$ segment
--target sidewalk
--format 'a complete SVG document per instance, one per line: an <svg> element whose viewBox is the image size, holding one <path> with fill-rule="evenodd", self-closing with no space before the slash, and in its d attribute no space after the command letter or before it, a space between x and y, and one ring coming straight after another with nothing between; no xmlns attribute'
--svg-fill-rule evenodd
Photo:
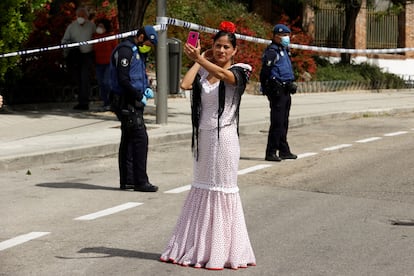
<svg viewBox="0 0 414 276"><path fill-rule="evenodd" d="M35 166L78 159L91 156L104 156L116 154L118 150L120 135L120 124L112 113L91 111L82 113L74 111L69 105L58 108L44 108L40 110L13 110L9 112L0 112L0 171L26 169ZM328 119L343 119L367 115L374 116L402 112L414 112L414 90L397 91L393 90L386 90L379 92L350 92L300 93L293 95L290 122L290 127L313 123ZM162 143L191 138L190 98L168 98L168 123L164 125L156 124L156 108L153 100L149 100L145 116L151 146ZM246 93L242 99L240 115L240 132L244 133L262 130L267 130L269 123L269 109L266 97Z"/></svg>

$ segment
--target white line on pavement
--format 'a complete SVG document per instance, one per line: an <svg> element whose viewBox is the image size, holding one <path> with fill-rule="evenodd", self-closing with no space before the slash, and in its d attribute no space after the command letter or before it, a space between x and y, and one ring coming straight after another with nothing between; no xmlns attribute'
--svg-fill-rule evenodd
<svg viewBox="0 0 414 276"><path fill-rule="evenodd" d="M123 204L110 208L97 212L86 215L79 217L78 217L73 220L92 220L101 217L116 213L121 211L135 207L143 204L144 203L133 202L130 202Z"/></svg>
<svg viewBox="0 0 414 276"><path fill-rule="evenodd" d="M192 185L186 185L184 186L170 190L163 192L166 193L170 193L175 194L190 190L191 186Z"/></svg>
<svg viewBox="0 0 414 276"><path fill-rule="evenodd" d="M45 235L50 234L50 232L30 232L30 233L18 236L8 240L1 242L0 243L0 251L4 250L11 247L24 243L33 239L35 239L41 237Z"/></svg>
<svg viewBox="0 0 414 276"><path fill-rule="evenodd" d="M365 143L374 141L382 139L381 137L372 137L370 138L362 139L355 142L360 143Z"/></svg>
<svg viewBox="0 0 414 276"><path fill-rule="evenodd" d="M304 158L316 155L319 153L311 152L309 152L307 153L298 154L298 159Z"/></svg>
<svg viewBox="0 0 414 276"><path fill-rule="evenodd" d="M322 149L325 151L331 151L340 149L350 147L353 145L351 144L340 144L342 145L338 145Z"/></svg>
<svg viewBox="0 0 414 276"><path fill-rule="evenodd" d="M384 136L390 137L391 136L396 136L408 133L407 131L399 131L397 132L396 132L384 134Z"/></svg>
<svg viewBox="0 0 414 276"><path fill-rule="evenodd" d="M238 175L242 175L252 172L262 169L267 168L272 166L273 165L265 164L262 164L258 165L241 170L238 171Z"/></svg>
<svg viewBox="0 0 414 276"><path fill-rule="evenodd" d="M257 165L252 167L241 170L238 171L238 174L241 175L245 174L258 170L266 168L271 166L272 165L264 164L260 164L262 165ZM191 189L191 185L186 185L184 186L166 191L164 193L176 194L187 191Z"/></svg>

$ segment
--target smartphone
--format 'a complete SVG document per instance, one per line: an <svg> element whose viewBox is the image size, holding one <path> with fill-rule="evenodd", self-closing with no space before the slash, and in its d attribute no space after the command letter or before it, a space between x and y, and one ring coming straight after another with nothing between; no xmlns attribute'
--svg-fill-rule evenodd
<svg viewBox="0 0 414 276"><path fill-rule="evenodd" d="M194 31L190 31L188 35L187 42L189 44L195 47L197 47L197 45L199 38L199 33Z"/></svg>

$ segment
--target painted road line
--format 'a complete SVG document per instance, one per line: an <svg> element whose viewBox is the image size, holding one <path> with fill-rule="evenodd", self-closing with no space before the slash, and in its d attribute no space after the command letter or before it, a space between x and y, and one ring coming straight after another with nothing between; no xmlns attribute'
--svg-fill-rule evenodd
<svg viewBox="0 0 414 276"><path fill-rule="evenodd" d="M383 138L380 137L369 137L371 138L362 139L355 142L359 143L366 143L379 140Z"/></svg>
<svg viewBox="0 0 414 276"><path fill-rule="evenodd" d="M298 159L309 157L319 154L314 152L313 152L310 152L306 153L298 154Z"/></svg>
<svg viewBox="0 0 414 276"><path fill-rule="evenodd" d="M338 145L322 149L325 151L331 151L340 149L350 147L353 145L351 144L340 144L342 145Z"/></svg>
<svg viewBox="0 0 414 276"><path fill-rule="evenodd" d="M384 136L390 137L392 136L396 136L408 133L407 131L399 131L397 132L396 132L384 134Z"/></svg>
<svg viewBox="0 0 414 276"><path fill-rule="evenodd" d="M138 206L143 204L144 203L133 202L130 202L123 204L110 208L97 212L86 215L79 217L78 217L73 220L92 220L98 218L116 213L122 211Z"/></svg>
<svg viewBox="0 0 414 276"><path fill-rule="evenodd" d="M163 192L166 193L177 194L182 192L187 191L191 189L191 185L186 185L184 186L170 190Z"/></svg>
<svg viewBox="0 0 414 276"><path fill-rule="evenodd" d="M8 240L1 242L0 243L0 251L4 250L9 248L26 242L43 236L51 233L49 232L30 232L30 233L18 236Z"/></svg>
<svg viewBox="0 0 414 276"><path fill-rule="evenodd" d="M242 175L259 170L270 167L273 165L265 164L260 164L262 165L258 165L241 170L238 171L238 175Z"/></svg>

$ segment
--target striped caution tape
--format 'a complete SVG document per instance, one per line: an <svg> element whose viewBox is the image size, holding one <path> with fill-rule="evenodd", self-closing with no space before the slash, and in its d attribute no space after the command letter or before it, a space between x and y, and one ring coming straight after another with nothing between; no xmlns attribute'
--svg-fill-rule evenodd
<svg viewBox="0 0 414 276"><path fill-rule="evenodd" d="M408 52L414 51L414 48L375 49L356 49L334 48L313 46L296 44L291 43L290 47L294 49L305 50L319 52L339 53L358 54L362 55L367 54L385 54L387 53L392 54ZM124 38L136 34L138 30L136 30L92 40L75 43L65 44L47 47L40 47L42 48L24 50L8 53L0 54L0 58L18 56L42 52L68 48L77 47L82 45L93 44L111 40ZM154 27L156 31L165 31L168 29L168 25L172 25L202 32L215 33L219 31L218 29L211 28L193 23L173 18L165 17L157 17L157 23ZM264 44L268 45L272 40L238 34L237 33L235 38L255 43Z"/></svg>

